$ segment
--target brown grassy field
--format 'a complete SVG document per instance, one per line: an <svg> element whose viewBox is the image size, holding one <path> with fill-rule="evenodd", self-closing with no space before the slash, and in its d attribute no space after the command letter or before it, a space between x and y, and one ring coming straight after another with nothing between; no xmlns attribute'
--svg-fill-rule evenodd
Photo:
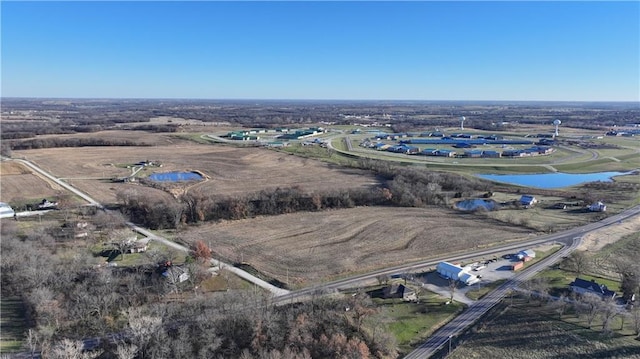
<svg viewBox="0 0 640 359"><path fill-rule="evenodd" d="M23 165L17 162L3 161L0 165L0 201L10 203L16 201L32 201L54 196L64 193L63 188L35 173Z"/></svg>
<svg viewBox="0 0 640 359"><path fill-rule="evenodd" d="M467 214L439 208L414 208L362 207L309 213L299 213L201 225L181 231L178 236L187 241L203 240L211 245L216 253L229 261L237 262L244 261L266 275L285 282L288 276L291 285L338 277L351 273L368 271L377 268L414 261L424 258L465 250L511 240L523 239L529 232L520 228L508 227Z"/></svg>
<svg viewBox="0 0 640 359"><path fill-rule="evenodd" d="M201 191L230 195L247 192L252 192L270 188L298 186L307 191L326 190L363 187L378 183L374 177L359 171L341 169L330 164L285 154L262 148L240 148L224 145L203 145L176 138L169 135L141 134L141 141L153 141L159 145L142 147L100 147L60 148L14 151L14 156L28 159L55 175L64 179L104 203L112 203L116 201L116 192L134 186L141 191L158 191L135 184L111 183L108 179L127 175L132 172L124 165L146 160L158 161L164 164L162 168L148 168L139 174L146 176L154 172L160 172L188 170L199 170L212 179L194 186ZM123 136L118 138L131 139L132 131L106 131L105 136Z"/></svg>

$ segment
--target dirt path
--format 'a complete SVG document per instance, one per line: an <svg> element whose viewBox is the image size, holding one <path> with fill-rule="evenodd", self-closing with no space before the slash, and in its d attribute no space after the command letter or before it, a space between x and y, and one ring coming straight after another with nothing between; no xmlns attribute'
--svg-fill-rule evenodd
<svg viewBox="0 0 640 359"><path fill-rule="evenodd" d="M617 241L627 235L640 232L640 216L636 216L616 225L612 225L590 233L584 236L582 242L578 248L578 250L594 252L592 251L598 251L606 245Z"/></svg>

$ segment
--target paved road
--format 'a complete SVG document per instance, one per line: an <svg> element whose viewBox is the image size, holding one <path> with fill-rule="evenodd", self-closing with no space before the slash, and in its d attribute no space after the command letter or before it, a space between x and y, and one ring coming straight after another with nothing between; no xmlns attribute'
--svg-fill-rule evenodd
<svg viewBox="0 0 640 359"><path fill-rule="evenodd" d="M212 264L229 271L250 282L263 288L268 290L277 296L286 295L289 291L275 286L242 270L231 265L217 260L212 260ZM104 206L86 194L43 170L32 163L25 160L15 159L15 161L22 163L35 171L51 180L82 198L91 204L101 209L106 210ZM137 232L151 239L162 243L175 249L189 253L190 249L167 239L156 235L144 228L129 222L128 225Z"/></svg>
<svg viewBox="0 0 640 359"><path fill-rule="evenodd" d="M494 306L499 303L510 290L557 262L563 257L568 255L577 248L583 235L590 231L611 225L621 221L640 214L640 206L636 206L617 215L598 222L561 233L561 237L556 241L567 244L561 250L519 273L492 292L470 306L460 315L437 331L426 341L404 358L408 359L421 358L429 358L450 342L451 338L455 337L461 334Z"/></svg>

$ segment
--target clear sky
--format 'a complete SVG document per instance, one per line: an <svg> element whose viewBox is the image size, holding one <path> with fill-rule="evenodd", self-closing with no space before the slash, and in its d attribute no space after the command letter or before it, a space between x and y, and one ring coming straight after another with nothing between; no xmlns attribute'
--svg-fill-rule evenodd
<svg viewBox="0 0 640 359"><path fill-rule="evenodd" d="M245 99L557 100L578 101L640 101L640 2L363 2L13 2L1 1L1 90L4 97L180 98Z"/></svg>

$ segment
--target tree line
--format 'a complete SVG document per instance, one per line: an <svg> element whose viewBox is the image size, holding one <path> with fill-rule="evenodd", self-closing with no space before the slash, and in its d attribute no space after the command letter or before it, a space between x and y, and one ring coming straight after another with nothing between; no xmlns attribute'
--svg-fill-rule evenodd
<svg viewBox="0 0 640 359"><path fill-rule="evenodd" d="M421 207L429 205L447 205L451 198L471 195L478 190L488 190L488 185L478 180L451 173L429 171L425 169L392 166L387 163L364 160L359 164L360 168L373 171L380 180L382 185L373 187L308 192L296 186L286 188L280 187L242 195L226 196L197 190L192 190L174 200L153 196L130 189L119 192L117 196L121 211L134 222L153 229L167 229L176 228L181 224L190 224L209 221L241 219L264 215L275 215L305 211L319 211L329 209L352 208L358 206L380 206Z"/></svg>

